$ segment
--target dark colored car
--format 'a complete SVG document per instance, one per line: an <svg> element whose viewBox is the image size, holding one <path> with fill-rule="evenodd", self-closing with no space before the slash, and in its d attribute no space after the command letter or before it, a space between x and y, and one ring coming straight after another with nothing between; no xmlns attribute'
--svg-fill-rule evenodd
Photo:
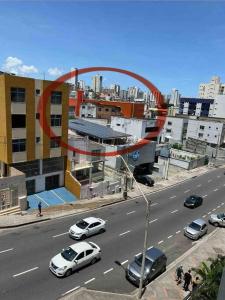
<svg viewBox="0 0 225 300"><path fill-rule="evenodd" d="M189 208L194 208L199 206L202 205L203 202L203 198L199 196L193 195L189 196L184 202L184 206L185 206Z"/></svg>
<svg viewBox="0 0 225 300"><path fill-rule="evenodd" d="M150 177L146 175L135 175L135 177L136 181L145 185L148 186L152 187L154 184L154 180Z"/></svg>
<svg viewBox="0 0 225 300"><path fill-rule="evenodd" d="M153 279L162 273L166 270L167 258L165 254L159 249L154 247L152 247L146 251L145 265L143 283L145 285L147 284ZM134 261L129 264L126 270L126 278L136 286L138 286L140 282L141 270L142 258L142 254L138 254L140 255L135 256Z"/></svg>

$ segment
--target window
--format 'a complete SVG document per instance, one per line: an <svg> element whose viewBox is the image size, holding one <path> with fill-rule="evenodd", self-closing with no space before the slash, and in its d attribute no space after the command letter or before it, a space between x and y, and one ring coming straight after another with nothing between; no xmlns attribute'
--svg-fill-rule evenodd
<svg viewBox="0 0 225 300"><path fill-rule="evenodd" d="M209 126L209 129L211 129L211 126Z"/></svg>
<svg viewBox="0 0 225 300"><path fill-rule="evenodd" d="M168 125L172 125L172 122L170 121L168 121Z"/></svg>
<svg viewBox="0 0 225 300"><path fill-rule="evenodd" d="M215 135L215 139L217 136L218 135Z"/></svg>
<svg viewBox="0 0 225 300"><path fill-rule="evenodd" d="M36 119L40 119L40 114L38 113L36 113Z"/></svg>
<svg viewBox="0 0 225 300"><path fill-rule="evenodd" d="M98 111L101 111L101 108L98 108Z"/></svg>
<svg viewBox="0 0 225 300"><path fill-rule="evenodd" d="M87 256L93 253L93 250L91 249L86 251L86 256Z"/></svg>
<svg viewBox="0 0 225 300"><path fill-rule="evenodd" d="M51 94L51 104L61 104L62 102L62 92L60 91L52 91Z"/></svg>
<svg viewBox="0 0 225 300"><path fill-rule="evenodd" d="M202 138L203 137L203 133L199 133L198 136L200 138Z"/></svg>
<svg viewBox="0 0 225 300"><path fill-rule="evenodd" d="M108 112L110 110L107 108L104 110Z"/></svg>
<svg viewBox="0 0 225 300"><path fill-rule="evenodd" d="M85 106L83 104L82 109L85 109Z"/></svg>
<svg viewBox="0 0 225 300"><path fill-rule="evenodd" d="M80 259L84 258L84 252L80 253L76 258L76 260L80 260Z"/></svg>
<svg viewBox="0 0 225 300"><path fill-rule="evenodd" d="M40 141L40 137L36 137L36 143L39 143Z"/></svg>
<svg viewBox="0 0 225 300"><path fill-rule="evenodd" d="M218 130L218 127L216 127L216 130Z"/></svg>
<svg viewBox="0 0 225 300"><path fill-rule="evenodd" d="M14 102L25 102L25 88L11 88L11 101Z"/></svg>
<svg viewBox="0 0 225 300"><path fill-rule="evenodd" d="M26 139L16 139L12 140L12 152L21 152L26 151Z"/></svg>
<svg viewBox="0 0 225 300"><path fill-rule="evenodd" d="M205 126L201 125L200 126L200 130L204 130Z"/></svg>
<svg viewBox="0 0 225 300"><path fill-rule="evenodd" d="M36 96L39 96L40 94L40 89L36 89Z"/></svg>
<svg viewBox="0 0 225 300"><path fill-rule="evenodd" d="M51 115L51 126L61 127L59 126L61 126L61 122L62 116L60 115Z"/></svg>
<svg viewBox="0 0 225 300"><path fill-rule="evenodd" d="M171 133L171 129L166 129L167 134L168 133Z"/></svg>
<svg viewBox="0 0 225 300"><path fill-rule="evenodd" d="M18 114L12 114L12 128L25 128L26 126L26 115Z"/></svg>
<svg viewBox="0 0 225 300"><path fill-rule="evenodd" d="M56 148L60 147L59 143L60 145L60 141L61 137L52 137L50 141L50 147L52 148Z"/></svg>
<svg viewBox="0 0 225 300"><path fill-rule="evenodd" d="M117 123L116 126L120 126L122 124Z"/></svg>

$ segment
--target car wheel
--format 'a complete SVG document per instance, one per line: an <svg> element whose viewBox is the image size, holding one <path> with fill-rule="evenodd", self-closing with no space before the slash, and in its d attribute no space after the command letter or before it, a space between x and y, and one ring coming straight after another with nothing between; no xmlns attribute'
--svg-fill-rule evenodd
<svg viewBox="0 0 225 300"><path fill-rule="evenodd" d="M87 238L87 237L84 233L81 237L81 240L83 240Z"/></svg>
<svg viewBox="0 0 225 300"><path fill-rule="evenodd" d="M219 225L219 224L220 223L216 222L212 224L216 227L220 226Z"/></svg>
<svg viewBox="0 0 225 300"><path fill-rule="evenodd" d="M65 277L67 277L71 275L72 274L72 270L70 269L68 269L65 274Z"/></svg>
<svg viewBox="0 0 225 300"><path fill-rule="evenodd" d="M97 262L97 258L93 258L91 261L91 265L95 264Z"/></svg>
<svg viewBox="0 0 225 300"><path fill-rule="evenodd" d="M105 231L104 227L103 229L102 227L99 231L99 233L104 233Z"/></svg>

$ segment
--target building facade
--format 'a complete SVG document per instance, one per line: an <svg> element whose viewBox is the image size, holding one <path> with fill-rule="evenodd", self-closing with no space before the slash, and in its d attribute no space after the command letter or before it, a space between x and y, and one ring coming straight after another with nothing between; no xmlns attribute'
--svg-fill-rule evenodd
<svg viewBox="0 0 225 300"><path fill-rule="evenodd" d="M180 99L179 110L179 114L188 115L192 115L199 116L208 117L212 108L213 102L214 104L214 99L197 98L193 98L181 97Z"/></svg>
<svg viewBox="0 0 225 300"><path fill-rule="evenodd" d="M96 93L101 93L102 89L102 84L103 78L102 76L98 74L98 75L93 76L92 79L92 90Z"/></svg>
<svg viewBox="0 0 225 300"><path fill-rule="evenodd" d="M209 83L202 83L199 85L199 89L198 94L199 98L208 99L214 99L216 95L225 95L225 83L221 83L220 78L221 77L215 76L214 76Z"/></svg>
<svg viewBox="0 0 225 300"><path fill-rule="evenodd" d="M177 143L182 144L186 137L188 123L188 119L187 118L177 117L167 117L164 125L160 133L159 138L159 143L164 143L168 142L172 144L175 143Z"/></svg>

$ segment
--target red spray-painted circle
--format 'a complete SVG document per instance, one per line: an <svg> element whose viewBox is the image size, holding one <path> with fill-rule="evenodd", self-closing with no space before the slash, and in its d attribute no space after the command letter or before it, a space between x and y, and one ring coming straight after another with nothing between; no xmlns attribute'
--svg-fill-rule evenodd
<svg viewBox="0 0 225 300"><path fill-rule="evenodd" d="M122 69L115 68L109 67L90 67L72 71L63 75L56 80L49 84L47 88L43 92L40 98L38 106L38 111L40 115L40 126L42 127L43 131L49 138L56 137L56 134L52 130L48 123L46 113L46 108L51 95L51 92L56 89L68 80L78 75L92 72L101 71L108 71L120 73L127 75L139 81L149 89L155 97L156 102L156 106L162 114L157 117L155 127L157 128L154 132L149 132L146 136L135 144L125 148L114 151L108 152L95 153L88 151L83 150L72 146L60 139L58 143L62 147L68 150L77 152L81 154L95 156L115 156L129 153L134 151L140 148L149 143L152 138L157 137L161 130L165 122L167 111L164 105L164 99L162 95L158 89L149 81L143 77L135 73Z"/></svg>

